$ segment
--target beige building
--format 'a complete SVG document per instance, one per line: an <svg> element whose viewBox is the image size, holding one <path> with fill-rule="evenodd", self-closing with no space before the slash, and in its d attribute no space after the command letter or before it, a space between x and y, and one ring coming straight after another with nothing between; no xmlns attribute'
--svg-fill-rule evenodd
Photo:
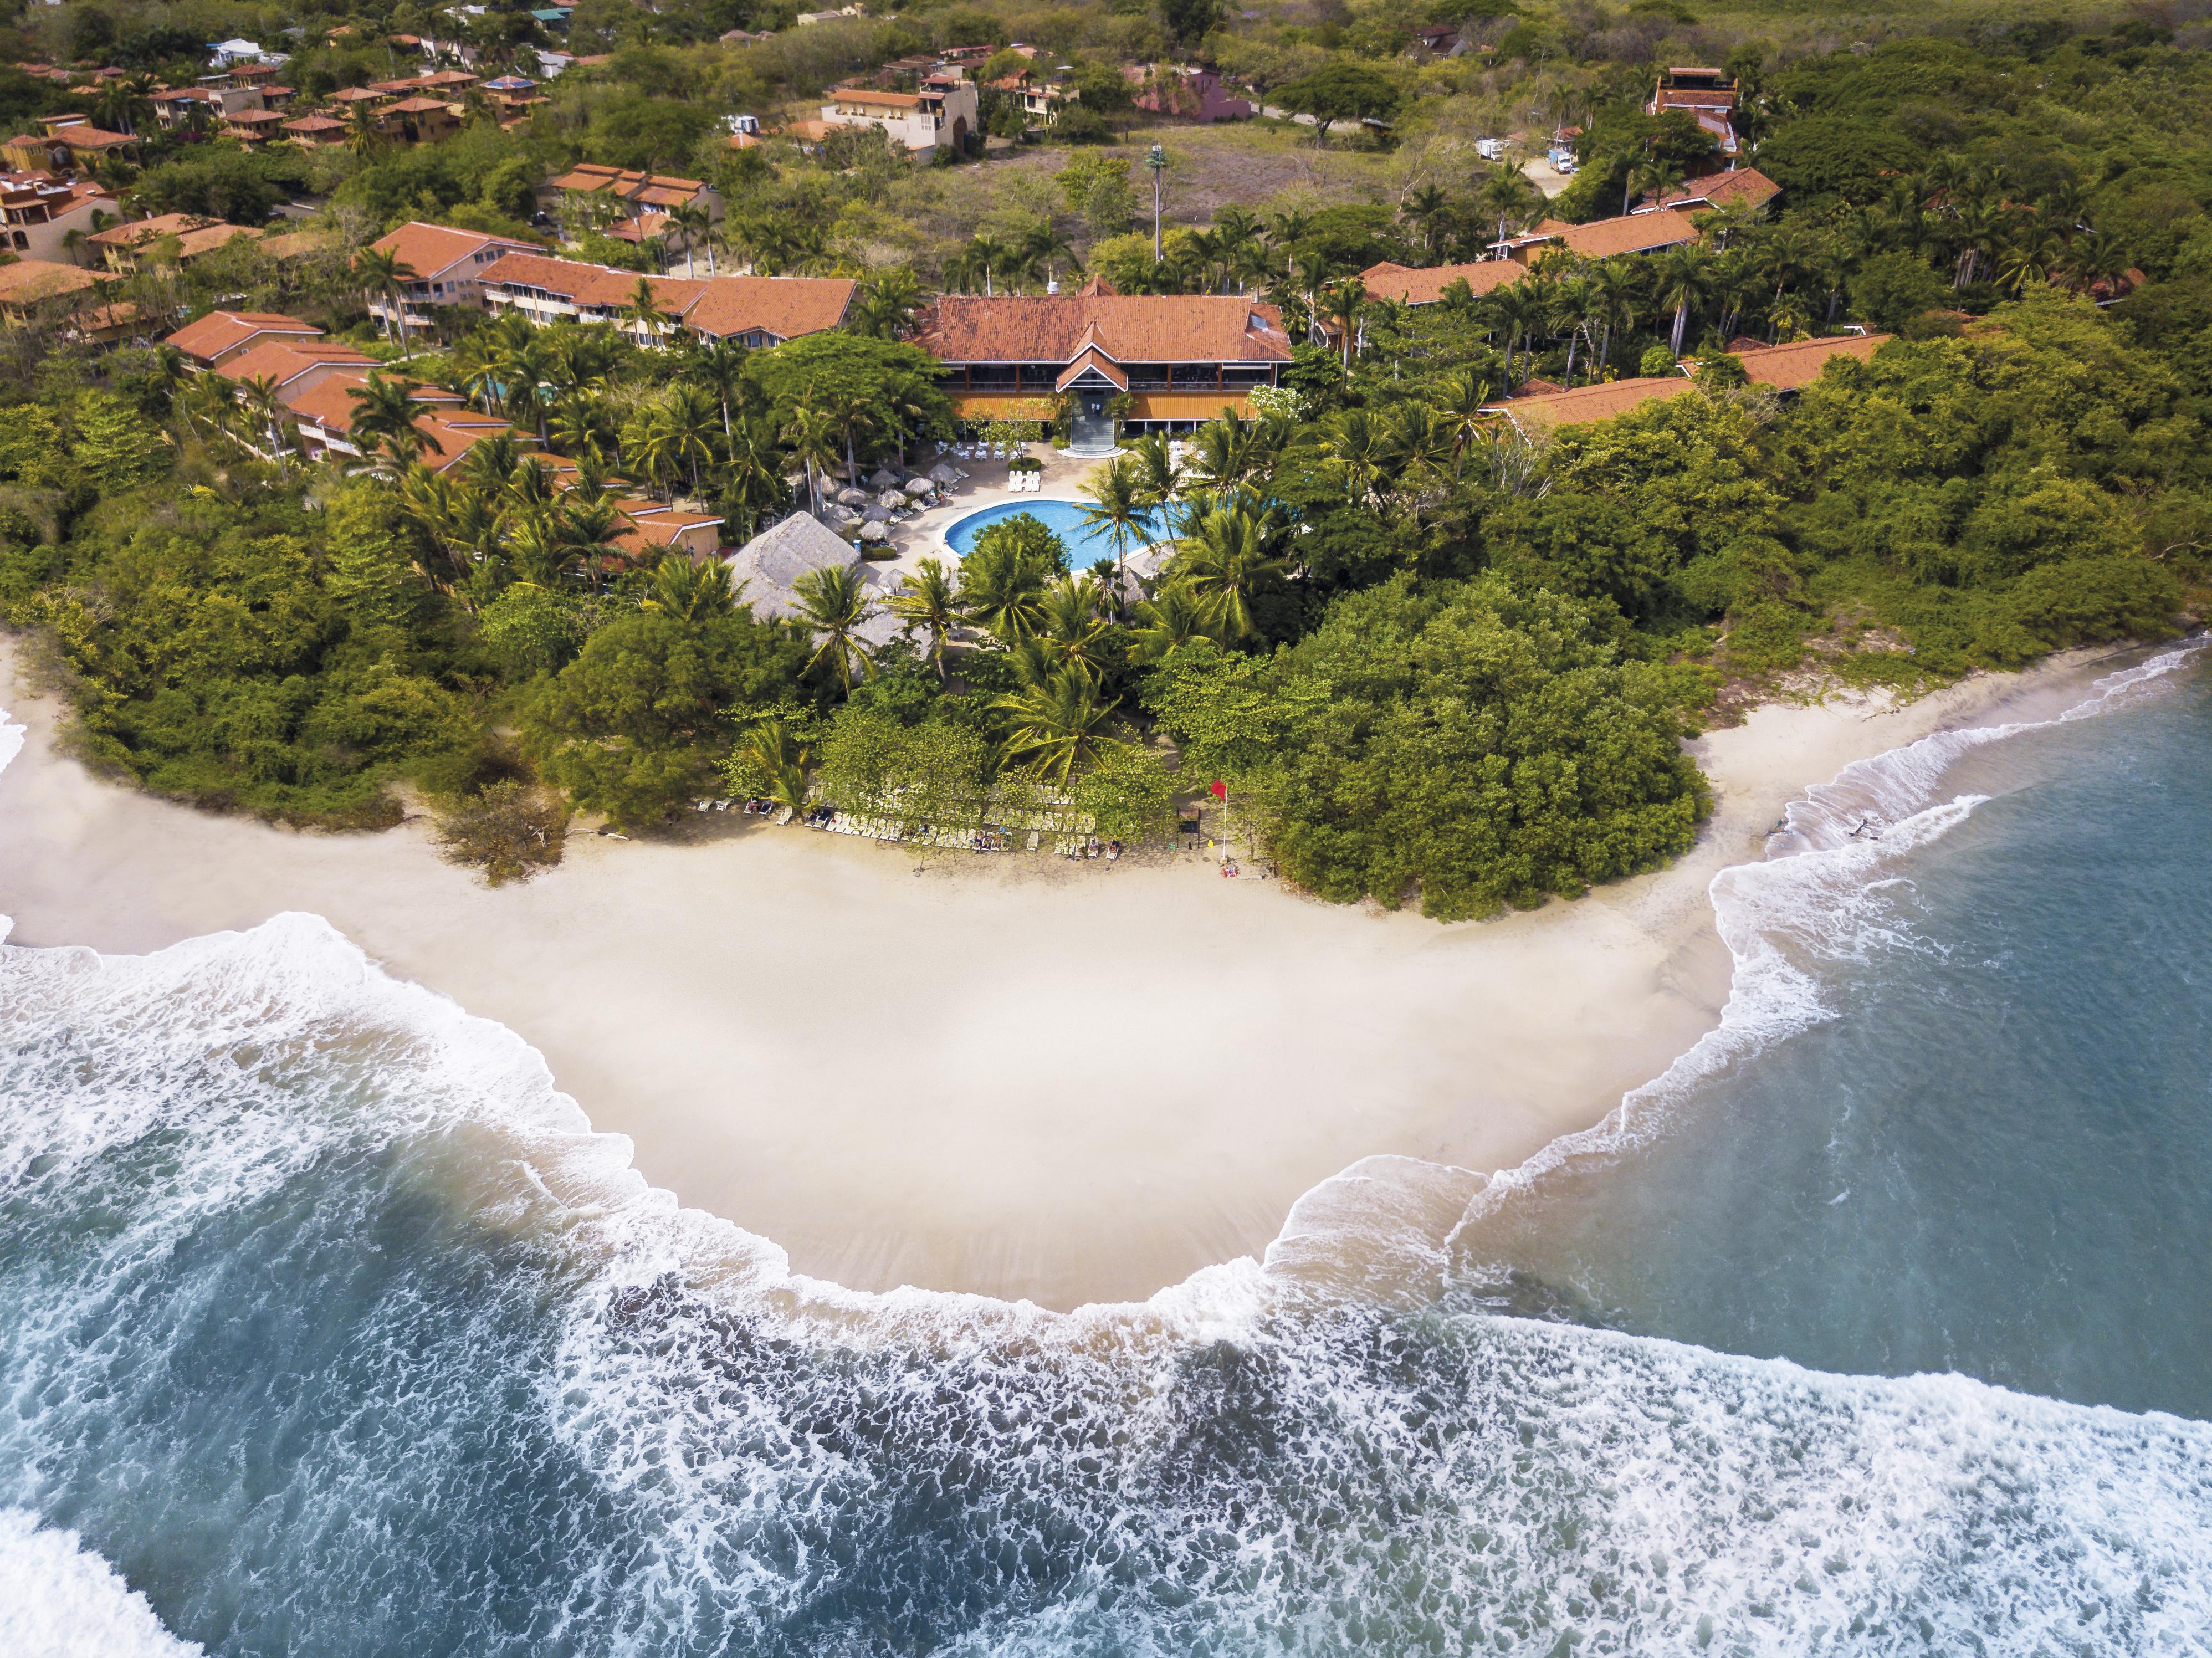
<svg viewBox="0 0 2212 1658"><path fill-rule="evenodd" d="M876 126L915 156L928 159L942 145L957 154L977 128L979 103L976 88L965 79L930 77L915 94L848 86L832 88L821 112L824 126Z"/></svg>
<svg viewBox="0 0 2212 1658"><path fill-rule="evenodd" d="M85 180L66 180L41 171L0 174L0 237L8 251L21 258L52 262L76 262L79 246L96 232L124 217L123 205L105 187Z"/></svg>

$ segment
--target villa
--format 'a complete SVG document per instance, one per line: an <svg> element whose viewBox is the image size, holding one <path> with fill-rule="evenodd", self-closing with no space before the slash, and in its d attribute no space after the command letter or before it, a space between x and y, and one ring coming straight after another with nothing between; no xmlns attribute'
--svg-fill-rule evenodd
<svg viewBox="0 0 2212 1658"><path fill-rule="evenodd" d="M8 251L21 258L58 262L72 257L71 232L89 234L103 219L120 219L124 210L120 201L107 187L88 180L64 180L43 171L0 175L0 220Z"/></svg>
<svg viewBox="0 0 2212 1658"><path fill-rule="evenodd" d="M846 85L831 88L820 117L824 127L876 126L914 155L927 160L942 145L958 154L978 125L979 99L975 85L955 75L946 74L925 77L916 93L907 93Z"/></svg>
<svg viewBox="0 0 2212 1658"><path fill-rule="evenodd" d="M1780 194L1781 185L1754 167L1731 168L1691 179L1655 201L1632 210L1639 215L1662 210L1688 212L1710 210L1727 207L1762 208Z"/></svg>
<svg viewBox="0 0 2212 1658"><path fill-rule="evenodd" d="M438 309L459 306L481 309L484 303L481 283L487 270L509 253L540 253L538 244L506 237L410 221L371 244L377 252L393 253L413 275L404 284L404 321L410 329L431 326ZM380 322L386 320L389 306L385 295L371 295L368 310Z"/></svg>
<svg viewBox="0 0 2212 1658"><path fill-rule="evenodd" d="M304 343L322 338L324 331L313 325L286 314L217 309L172 332L167 342L201 370L216 367L243 355L261 344L273 342Z"/></svg>
<svg viewBox="0 0 2212 1658"><path fill-rule="evenodd" d="M1090 453L1112 448L1117 415L1123 426L1144 431L1193 428L1230 408L1249 416L1251 391L1274 386L1293 353L1277 307L1237 295L1122 295L1095 277L1073 294L1036 296L942 295L924 313L917 340L944 364L939 383L963 421L1047 417L1062 395L1073 398L1073 451Z"/></svg>
<svg viewBox="0 0 2212 1658"><path fill-rule="evenodd" d="M1511 259L1493 259L1473 263L1415 268L1385 261L1359 273L1367 296L1417 307L1441 302L1446 291L1456 282L1466 282L1472 295L1480 297L1511 282L1526 274L1527 266Z"/></svg>
<svg viewBox="0 0 2212 1658"><path fill-rule="evenodd" d="M1670 246L1698 241L1702 234L1686 215L1663 208L1651 211L1576 224L1547 218L1529 231L1491 245L1505 258L1527 265L1557 247L1591 260L1632 253L1656 252Z"/></svg>
<svg viewBox="0 0 2212 1658"><path fill-rule="evenodd" d="M1732 156L1739 153L1742 143L1732 120L1740 92L1737 79L1719 68L1686 66L1664 69L1644 112L1656 117L1677 109L1691 115L1700 127L1717 139L1723 154Z"/></svg>
<svg viewBox="0 0 2212 1658"><path fill-rule="evenodd" d="M642 345L658 344L661 336L642 319L625 319L641 282L647 285L666 331L680 329L704 340L731 340L757 349L838 326L848 315L858 285L851 279L717 276L700 278L645 277L634 271L543 256L535 251L507 253L482 273L483 303L495 313L514 311L540 325L562 320L617 323Z"/></svg>

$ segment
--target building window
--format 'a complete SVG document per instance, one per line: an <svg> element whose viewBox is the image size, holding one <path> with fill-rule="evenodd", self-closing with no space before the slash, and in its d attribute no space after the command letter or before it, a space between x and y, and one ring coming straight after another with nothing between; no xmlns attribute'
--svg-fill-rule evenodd
<svg viewBox="0 0 2212 1658"><path fill-rule="evenodd" d="M27 234L20 229L12 233L13 246L18 249L27 249L28 240Z"/></svg>

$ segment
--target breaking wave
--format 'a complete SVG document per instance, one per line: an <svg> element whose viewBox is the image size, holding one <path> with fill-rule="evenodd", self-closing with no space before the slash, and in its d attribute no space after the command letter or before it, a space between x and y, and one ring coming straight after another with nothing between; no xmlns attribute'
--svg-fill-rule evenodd
<svg viewBox="0 0 2212 1658"><path fill-rule="evenodd" d="M2198 1652L2212 1624L2212 1428L2019 1395L1956 1376L1858 1379L1571 1325L1493 1315L1455 1278L1454 1232L1560 1163L1656 1130L1668 1106L1730 1059L1822 1018L1818 961L1910 930L1886 895L1903 858L1973 809L1940 793L1939 751L1915 745L1813 793L1789 818L1795 853L1723 873L1714 893L1738 975L1722 1028L1596 1130L1496 1181L1402 1159L1370 1159L1303 1199L1267 1260L1214 1267L1140 1305L1061 1314L928 1291L869 1296L794 1275L774 1244L652 1190L512 1032L383 973L316 917L291 915L140 957L0 948L0 1633L44 1629L54 1651L264 1653L984 1654ZM2107 702L2179 665L2178 652L2100 685Z"/></svg>

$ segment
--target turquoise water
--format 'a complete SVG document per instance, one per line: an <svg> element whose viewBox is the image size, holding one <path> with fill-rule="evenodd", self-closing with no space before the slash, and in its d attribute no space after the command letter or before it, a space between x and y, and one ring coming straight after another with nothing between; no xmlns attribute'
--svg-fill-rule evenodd
<svg viewBox="0 0 2212 1658"><path fill-rule="evenodd" d="M2207 1430L2207 941L2208 675L2187 669L2112 687L2084 719L1893 756L1794 811L1791 855L1728 873L1715 898L1740 967L1728 1024L1599 1133L1478 1195L1445 1248L1408 1238L1401 1304L1376 1308L1244 1264L1212 1270L1148 1309L1056 1316L913 1293L872 1298L789 1279L771 1242L654 1200L513 1035L380 974L349 944L305 916L135 959L32 948L0 950L0 1651L38 1614L97 1637L81 1651L368 1655L2195 1653L2212 1627L2212 1430Z"/></svg>
<svg viewBox="0 0 2212 1658"><path fill-rule="evenodd" d="M1101 559L1111 561L1115 556L1109 534L1085 525L1081 502L1042 498L1006 502L963 517L947 528L945 541L963 559L973 550L977 534L994 524L1020 513L1037 519L1062 540L1067 550L1069 568L1077 571L1086 570ZM1156 509L1145 516L1144 524L1155 542L1165 538L1168 533L1164 514ZM1130 553L1141 551L1146 544L1140 535L1126 550Z"/></svg>

